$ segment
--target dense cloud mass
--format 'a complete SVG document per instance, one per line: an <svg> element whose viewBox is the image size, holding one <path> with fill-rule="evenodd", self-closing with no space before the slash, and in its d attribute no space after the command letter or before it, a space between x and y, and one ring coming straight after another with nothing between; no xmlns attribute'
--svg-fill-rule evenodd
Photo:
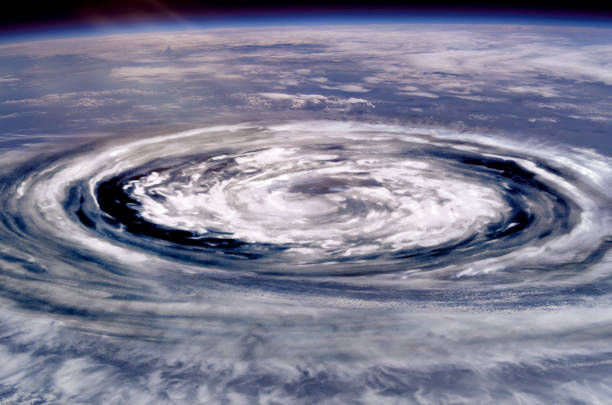
<svg viewBox="0 0 612 405"><path fill-rule="evenodd" d="M0 398L7 403L261 403L416 403L605 403L612 395L612 306L612 163L609 140L602 139L610 129L610 44L583 31L517 27L390 26L220 30L63 39L0 46L0 120L3 124L0 163Z"/></svg>

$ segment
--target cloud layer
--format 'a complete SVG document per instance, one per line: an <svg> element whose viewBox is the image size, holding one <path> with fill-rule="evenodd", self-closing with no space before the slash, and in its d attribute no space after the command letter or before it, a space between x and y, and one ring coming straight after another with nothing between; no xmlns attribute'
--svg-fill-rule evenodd
<svg viewBox="0 0 612 405"><path fill-rule="evenodd" d="M612 142L608 139L612 123L612 48L610 30L596 28L434 25L242 28L70 38L0 46L0 403L258 404L605 403L612 395L611 310Z"/></svg>
<svg viewBox="0 0 612 405"><path fill-rule="evenodd" d="M258 124L224 125L145 137L113 139L53 153L4 160L2 278L4 309L2 313L3 396L9 401L144 403L313 403L478 402L603 402L609 395L611 363L607 335L610 319L610 159L588 150L536 145L477 133L353 122L301 121L265 126Z"/></svg>

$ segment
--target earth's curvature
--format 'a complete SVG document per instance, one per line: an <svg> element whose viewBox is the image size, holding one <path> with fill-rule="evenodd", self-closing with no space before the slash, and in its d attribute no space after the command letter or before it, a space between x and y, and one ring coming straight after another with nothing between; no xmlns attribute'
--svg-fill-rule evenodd
<svg viewBox="0 0 612 405"><path fill-rule="evenodd" d="M248 27L118 34L5 42L0 48L0 398L7 403L260 403L448 404L453 403L607 403L612 395L611 307L612 243L612 30L579 26L357 24L330 26Z"/></svg>

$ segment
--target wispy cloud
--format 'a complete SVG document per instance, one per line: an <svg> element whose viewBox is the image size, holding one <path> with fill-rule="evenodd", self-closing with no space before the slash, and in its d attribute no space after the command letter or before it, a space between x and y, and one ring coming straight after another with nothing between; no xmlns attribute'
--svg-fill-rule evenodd
<svg viewBox="0 0 612 405"><path fill-rule="evenodd" d="M12 76L2 76L4 77L0 77L0 83L8 83L20 81L20 78Z"/></svg>
<svg viewBox="0 0 612 405"><path fill-rule="evenodd" d="M324 89L335 90L339 90L345 92L363 93L368 92L371 90L367 88L366 88L359 84L341 84L339 85L320 85L319 87Z"/></svg>
<svg viewBox="0 0 612 405"><path fill-rule="evenodd" d="M299 109L322 110L361 111L375 108L374 104L366 99L358 98L342 98L335 96L328 96L313 94L264 93L242 94L236 94L235 97L245 100L249 106L256 107L278 108Z"/></svg>
<svg viewBox="0 0 612 405"><path fill-rule="evenodd" d="M66 92L67 93L52 93L36 98L9 99L2 102L6 105L45 106L57 104L66 104L77 107L94 107L109 104L120 104L124 102L126 97L150 96L158 93L151 90L125 88L121 89L94 91Z"/></svg>

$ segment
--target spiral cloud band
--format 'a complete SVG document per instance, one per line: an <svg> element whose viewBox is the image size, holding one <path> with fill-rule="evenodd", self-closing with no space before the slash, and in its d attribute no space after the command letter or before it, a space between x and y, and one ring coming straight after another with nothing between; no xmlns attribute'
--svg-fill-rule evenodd
<svg viewBox="0 0 612 405"><path fill-rule="evenodd" d="M612 167L610 158L586 149L544 145L451 130L353 122L303 121L271 125L253 124L223 125L152 136L109 140L23 159L6 155L1 167L0 290L4 302L66 324L45 324L46 333L61 334L74 354L71 364L53 365L52 354L61 349L55 339L36 330L2 335L16 348L19 341L39 341L40 353L24 355L11 367L35 370L46 367L85 373L93 368L110 383L102 393L61 387L59 376L52 393L40 389L37 395L62 395L72 399L109 398L112 381L125 378L123 396L134 401L158 399L161 391L200 401L238 396L245 400L307 402L330 392L345 402L355 395L375 402L398 395L425 403L439 383L456 398L502 399L523 391L521 400L547 397L545 385L570 380L573 372L590 375L591 386L569 385L559 388L567 398L605 398L609 393L612 356L606 345L612 319L608 312L612 255ZM122 351L138 351L139 365L120 367ZM519 392L507 387L539 378L547 384ZM15 380L36 387L45 385L26 372ZM92 354L86 339L103 339ZM20 321L3 314L6 325Z"/></svg>

